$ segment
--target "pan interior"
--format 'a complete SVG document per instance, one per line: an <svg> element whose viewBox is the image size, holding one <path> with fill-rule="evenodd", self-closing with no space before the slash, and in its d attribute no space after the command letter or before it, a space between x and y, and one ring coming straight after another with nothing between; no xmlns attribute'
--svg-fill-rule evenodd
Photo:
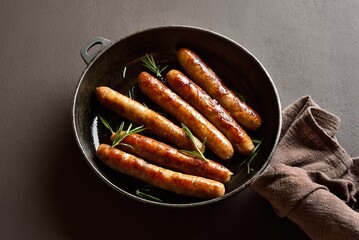
<svg viewBox="0 0 359 240"><path fill-rule="evenodd" d="M258 174L262 172L269 162L272 155L279 136L281 121L279 99L274 84L261 64L245 49L231 40L215 33L205 30L188 27L172 26L151 29L134 34L115 43L99 54L90 63L80 78L74 101L73 114L73 121L77 140L82 151L89 163L100 177L117 190L135 199L155 204L173 206L195 206L217 201L235 194L250 184ZM178 123L162 109L153 104L137 87L137 75L142 71L148 71L142 64L141 58L147 54L151 54L160 66L168 66L167 71L171 69L177 69L184 72L175 59L175 51L181 47L186 47L197 53L225 83L229 88L245 97L247 103L261 115L264 123L260 130L247 132L251 137L262 141L259 151L249 166L245 161L246 157L236 154L229 162L221 161L206 149L206 156L219 162L230 169L234 174L231 181L226 186L226 193L224 197L211 200L206 200L181 196L151 187L144 183L118 173L105 166L95 155L96 149L100 143L109 143L110 132L99 122L98 115L105 117L115 130L123 120L128 125L128 120L122 118L101 106L95 98L95 89L99 86L108 86L121 93L131 97L152 109L164 114L173 122ZM136 194L136 190L149 188L153 194L160 196L164 203L160 203L139 198Z"/></svg>

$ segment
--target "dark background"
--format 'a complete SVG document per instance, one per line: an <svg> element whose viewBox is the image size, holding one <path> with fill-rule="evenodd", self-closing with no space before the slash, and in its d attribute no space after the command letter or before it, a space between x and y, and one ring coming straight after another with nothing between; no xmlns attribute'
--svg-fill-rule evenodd
<svg viewBox="0 0 359 240"><path fill-rule="evenodd" d="M283 108L303 95L310 95L320 106L342 118L337 138L351 156L359 155L358 145L359 139L359 80L359 1L300 1L296 0L270 1L207 1L203 0L167 1L116 0L104 1L89 0L85 1L39 1L3 0L0 4L0 107L1 111L0 140L0 239L219 239L306 239L305 234L293 223L287 219L277 217L268 202L249 188L231 198L215 204L203 207L180 209L149 206L129 199L116 192L97 177L81 154L74 137L71 122L71 109L75 88L86 65L80 56L80 49L94 37L101 36L115 41L133 33L150 27L175 24L195 26L212 30L233 39L253 53L268 71L276 85Z"/></svg>

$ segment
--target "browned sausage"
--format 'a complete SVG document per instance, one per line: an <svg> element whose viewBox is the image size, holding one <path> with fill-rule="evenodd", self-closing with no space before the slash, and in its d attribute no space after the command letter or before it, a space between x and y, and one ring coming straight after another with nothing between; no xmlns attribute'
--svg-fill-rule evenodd
<svg viewBox="0 0 359 240"><path fill-rule="evenodd" d="M170 170L148 163L144 160L133 155L122 151L105 144L101 144L98 148L96 153L99 159L100 159L106 164L113 169L124 174L134 177L149 184L178 194L202 198L214 198L223 196L225 192L225 189L223 184L217 181L201 177L181 173Z"/></svg>
<svg viewBox="0 0 359 240"><path fill-rule="evenodd" d="M189 174L203 177L219 181L225 183L229 181L232 174L232 172L220 164L211 160L207 161L194 157L186 155L166 144L145 136L137 134L131 134L123 139L122 142L131 145L132 147L118 145L117 148L142 158L147 161L162 167ZM114 138L115 134L111 137Z"/></svg>
<svg viewBox="0 0 359 240"><path fill-rule="evenodd" d="M251 130L255 130L261 126L262 120L258 113L256 112L250 107L245 103L239 99L236 94L226 87L222 81L202 60L199 56L190 50L185 48L182 48L177 51L177 58L180 64L184 69L192 80L205 90L208 94L217 100L232 116L236 121L244 127Z"/></svg>
<svg viewBox="0 0 359 240"><path fill-rule="evenodd" d="M248 155L253 151L254 147L251 138L247 134L237 123L231 116L216 100L212 98L201 88L179 71L175 70L172 70L167 73L166 78L168 85L179 95L192 106L197 110L222 132L232 144L235 150L244 155Z"/></svg>
<svg viewBox="0 0 359 240"><path fill-rule="evenodd" d="M166 141L170 144L183 149L194 149L193 143L191 141L188 137L183 129L176 125L166 118L150 109L144 106L138 102L119 93L115 91L108 87L102 86L96 89L96 95L101 104L104 106L137 125L143 125L152 133ZM203 149L201 141L195 139L197 145L199 149Z"/></svg>
<svg viewBox="0 0 359 240"><path fill-rule="evenodd" d="M232 146L228 139L206 119L197 111L171 90L163 84L156 78L146 72L141 72L138 77L138 84L141 90L157 104L164 109L170 114L174 116L178 121L184 124L201 140L207 139L206 146L221 159L226 160L232 157L234 151Z"/></svg>

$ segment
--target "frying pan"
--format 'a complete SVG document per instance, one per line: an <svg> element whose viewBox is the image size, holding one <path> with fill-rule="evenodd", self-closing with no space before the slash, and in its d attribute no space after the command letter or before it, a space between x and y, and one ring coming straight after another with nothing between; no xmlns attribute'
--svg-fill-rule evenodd
<svg viewBox="0 0 359 240"><path fill-rule="evenodd" d="M72 113L73 128L78 145L86 160L97 175L110 186L119 192L133 199L149 204L172 207L191 207L214 203L225 199L239 192L250 185L263 171L267 166L275 150L281 129L281 109L280 100L274 82L260 62L246 49L231 39L212 31L190 26L163 26L140 31L115 42L99 37L92 40L81 50L81 55L87 66L81 76L75 92ZM186 47L197 53L225 83L230 89L244 97L248 104L258 112L263 119L263 126L255 132L246 131L252 138L261 141L254 158L249 159L236 153L231 160L225 162L208 153L209 158L220 162L234 173L232 179L226 185L226 194L222 197L208 200L182 196L171 193L149 186L142 182L114 171L102 163L96 156L96 150L100 143L108 143L110 132L99 122L98 115L102 115L114 128L126 120L103 108L97 101L95 95L95 88L101 85L108 86L121 93L132 97L157 111L165 111L156 106L138 90L136 77L141 71L148 70L141 64L141 58L147 54L151 54L160 66L168 66L168 70L174 68L182 70L175 59L175 51L181 47ZM137 194L143 190L149 191L152 196L157 196L161 201L145 198Z"/></svg>

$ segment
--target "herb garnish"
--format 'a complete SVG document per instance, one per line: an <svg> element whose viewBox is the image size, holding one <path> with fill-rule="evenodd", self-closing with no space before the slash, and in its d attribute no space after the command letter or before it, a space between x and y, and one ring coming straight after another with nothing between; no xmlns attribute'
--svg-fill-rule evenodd
<svg viewBox="0 0 359 240"><path fill-rule="evenodd" d="M120 126L117 130L118 131L114 132L107 120L102 117L99 114L98 116L99 118L103 124L107 129L111 131L112 134L115 134L111 147L116 147L114 146L121 145L126 146L132 148L134 148L130 145L125 143L122 143L122 140L128 136L132 134L136 134L146 129L142 126L141 126L131 129L132 127L132 123L131 123L126 131L123 131L124 126L124 122L122 122Z"/></svg>
<svg viewBox="0 0 359 240"><path fill-rule="evenodd" d="M114 147L118 145L123 145L128 147L133 148L131 145L124 143L122 143L122 140L128 136L132 134L136 134L146 129L141 126L131 129L132 127L132 123L131 123L126 131L123 131L124 123L125 122L122 122L116 133L116 134L113 140L112 147Z"/></svg>
<svg viewBox="0 0 359 240"><path fill-rule="evenodd" d="M128 97L132 99L133 99L132 92L130 89L128 92Z"/></svg>
<svg viewBox="0 0 359 240"><path fill-rule="evenodd" d="M151 192L150 188L146 187L144 187L142 188L136 189L136 195L145 199L151 200L159 202L165 202L157 196L152 192Z"/></svg>
<svg viewBox="0 0 359 240"><path fill-rule="evenodd" d="M252 139L252 142L256 144L257 144L255 148L253 149L252 153L248 156L246 161L247 163L247 171L248 175L251 171L254 171L251 167L250 165L252 161L258 153L260 150L258 149L262 142L262 140Z"/></svg>
<svg viewBox="0 0 359 240"><path fill-rule="evenodd" d="M262 141L263 140L257 139L252 139L252 142L255 144L260 144Z"/></svg>
<svg viewBox="0 0 359 240"><path fill-rule="evenodd" d="M124 80L126 77L127 67L125 66L123 70L122 76Z"/></svg>
<svg viewBox="0 0 359 240"><path fill-rule="evenodd" d="M160 65L157 65L152 55L150 55L146 54L145 57L142 58L143 66L147 67L150 71L154 73L156 76L157 77L161 79L161 81L164 81L164 79L162 75L162 72L169 66L166 66L162 68L161 67Z"/></svg>
<svg viewBox="0 0 359 240"><path fill-rule="evenodd" d="M181 123L182 128L185 132L188 137L189 137L193 144L195 148L195 150L179 150L182 152L188 155L194 156L206 161L209 161L203 154L201 150L203 150L204 149L199 149L195 141L195 139L193 135L189 129L185 124ZM206 138L205 138L202 143L202 148L204 147L206 142Z"/></svg>
<svg viewBox="0 0 359 240"><path fill-rule="evenodd" d="M247 99L245 98L243 94L237 93L240 99L245 103L247 103Z"/></svg>
<svg viewBox="0 0 359 240"><path fill-rule="evenodd" d="M106 119L99 115L97 115L98 117L101 121L104 126L113 134L114 132L110 125Z"/></svg>

